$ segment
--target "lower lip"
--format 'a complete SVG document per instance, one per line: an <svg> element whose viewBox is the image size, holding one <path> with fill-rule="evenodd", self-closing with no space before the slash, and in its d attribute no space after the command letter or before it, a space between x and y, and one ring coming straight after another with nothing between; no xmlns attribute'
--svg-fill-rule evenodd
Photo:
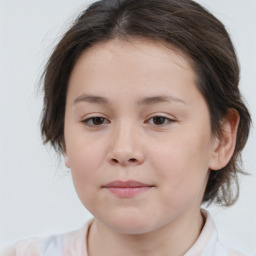
<svg viewBox="0 0 256 256"><path fill-rule="evenodd" d="M147 191L153 187L145 186L146 187L141 186L143 187L106 187L110 192L118 196L119 197L123 198L127 198L132 197Z"/></svg>

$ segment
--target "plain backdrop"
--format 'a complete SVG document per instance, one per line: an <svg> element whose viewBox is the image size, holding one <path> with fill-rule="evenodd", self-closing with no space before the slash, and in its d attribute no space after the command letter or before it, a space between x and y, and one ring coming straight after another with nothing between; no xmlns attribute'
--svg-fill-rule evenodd
<svg viewBox="0 0 256 256"><path fill-rule="evenodd" d="M89 1L81 0L0 0L0 249L9 245L19 239L34 236L42 236L69 231L81 227L91 216L79 201L74 190L70 174L56 154L48 147L43 146L40 135L39 120L42 103L42 95L38 87L40 77L46 60L55 45L65 30L70 26L70 22L88 5ZM252 114L252 119L255 120L256 114L256 72L255 68L256 52L256 0L198 0L224 23L231 36L237 51L241 67L241 91ZM209 209L215 220L220 236L229 243L245 252L256 252L256 167L255 163L256 139L255 127L251 133L248 143L243 153L244 169L252 175L240 177L241 190L238 202L231 208L210 207Z"/></svg>

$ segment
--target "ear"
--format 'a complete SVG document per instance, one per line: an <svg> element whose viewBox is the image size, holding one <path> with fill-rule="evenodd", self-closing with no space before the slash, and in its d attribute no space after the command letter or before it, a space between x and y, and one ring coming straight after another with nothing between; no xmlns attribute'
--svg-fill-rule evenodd
<svg viewBox="0 0 256 256"><path fill-rule="evenodd" d="M63 135L61 147L62 151L62 155L63 155L65 166L68 168L70 168L70 161L67 153L65 139L64 140L64 135Z"/></svg>
<svg viewBox="0 0 256 256"><path fill-rule="evenodd" d="M211 160L210 159L210 164L209 169L214 170L218 170L224 168L228 163L233 155L236 143L237 131L239 123L240 117L238 112L234 109L229 109L226 115L222 120L221 127L221 132L220 136L216 137L214 142L213 145L213 152Z"/></svg>
<svg viewBox="0 0 256 256"><path fill-rule="evenodd" d="M65 166L68 168L70 168L70 163L68 155L65 148L64 150L63 148L63 152L62 153L64 158Z"/></svg>

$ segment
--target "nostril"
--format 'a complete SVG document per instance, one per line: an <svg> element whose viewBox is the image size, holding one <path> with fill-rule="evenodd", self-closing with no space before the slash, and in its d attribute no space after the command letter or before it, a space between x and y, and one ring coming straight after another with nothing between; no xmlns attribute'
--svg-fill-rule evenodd
<svg viewBox="0 0 256 256"><path fill-rule="evenodd" d="M117 158L111 158L110 160L112 164L119 164L123 165L130 164L137 164L139 162L138 159L134 158L123 159L119 158L121 159Z"/></svg>

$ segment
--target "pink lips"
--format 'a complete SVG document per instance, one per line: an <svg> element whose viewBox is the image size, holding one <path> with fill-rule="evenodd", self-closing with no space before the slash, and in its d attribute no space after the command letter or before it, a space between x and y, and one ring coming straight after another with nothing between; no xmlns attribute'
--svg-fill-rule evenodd
<svg viewBox="0 0 256 256"><path fill-rule="evenodd" d="M133 197L134 196L144 192L155 186L153 186L148 184L146 184L136 181L131 180L125 181L121 181L117 180L109 183L102 187L107 189L114 194L120 197L125 198Z"/></svg>

